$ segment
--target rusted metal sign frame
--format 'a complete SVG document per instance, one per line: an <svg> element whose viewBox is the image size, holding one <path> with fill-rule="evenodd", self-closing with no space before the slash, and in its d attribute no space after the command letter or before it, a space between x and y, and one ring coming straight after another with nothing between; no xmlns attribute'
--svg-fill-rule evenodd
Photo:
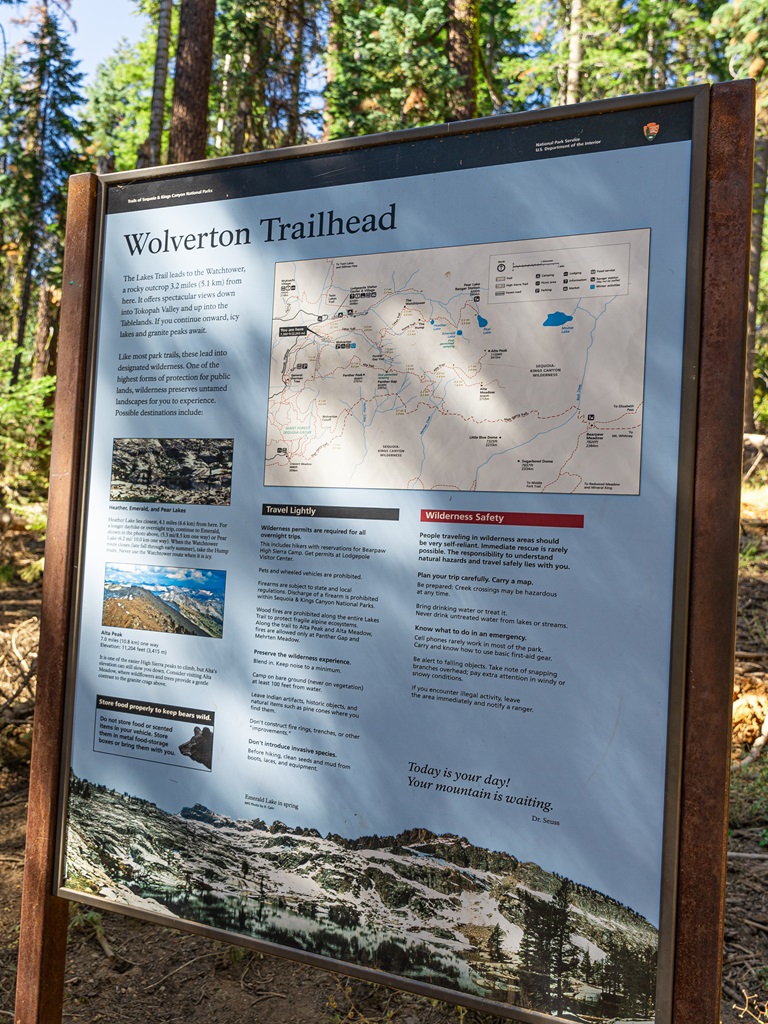
<svg viewBox="0 0 768 1024"><path fill-rule="evenodd" d="M689 602L675 611L680 629L688 618L685 703L671 708L669 730L670 750L683 746L679 772L670 771L667 804L680 812L679 829L672 829L672 845L665 839L667 865L677 865L665 878L660 963L666 975L656 1010L675 1024L717 1024L719 1019L733 654L735 635L736 583L747 280L751 205L754 96L752 82L717 85L711 89L703 257L700 363L687 369L698 379L698 417L695 440ZM36 716L16 1007L16 1024L54 1024L62 1019L67 901L57 896L56 809L61 799L60 769L65 720L65 680L72 642L72 597L75 583L88 365L88 342L98 218L98 177L80 174L71 180L62 308L61 363L56 406ZM259 942L221 931L220 938L350 974L491 1012L508 1013L500 1004ZM161 177L201 170L211 163L143 172ZM174 919L173 926L211 936L217 930ZM550 1015L515 1009L515 1019L546 1022ZM688 565L689 549L678 552L678 572ZM530 114L516 123L538 119Z"/></svg>
<svg viewBox="0 0 768 1024"><path fill-rule="evenodd" d="M694 485L686 685L683 730L673 1024L718 1024L720 1011L734 656L736 631L737 559L739 530L749 245L751 228L754 127L754 87L752 82L733 82L712 87L707 182L701 338Z"/></svg>
<svg viewBox="0 0 768 1024"><path fill-rule="evenodd" d="M55 853L66 679L71 635L71 600L76 572L77 515L79 504L85 395L98 179L94 174L80 174L70 179L65 256L63 269L59 356L52 453L39 656L30 785L16 1000L16 1021L44 1024L61 1021L69 902L56 896Z"/></svg>

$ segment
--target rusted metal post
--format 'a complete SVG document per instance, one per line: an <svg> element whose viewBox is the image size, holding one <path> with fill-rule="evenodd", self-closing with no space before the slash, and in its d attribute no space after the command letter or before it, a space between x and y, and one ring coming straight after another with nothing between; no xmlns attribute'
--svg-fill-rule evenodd
<svg viewBox="0 0 768 1024"><path fill-rule="evenodd" d="M43 598L32 755L15 1015L16 1024L54 1024L61 1021L66 947L68 902L53 895L55 876L55 850L66 670L69 640L81 450L88 331L98 178L92 174L80 174L70 178L60 326L59 363L55 408L55 430L52 454Z"/></svg>
<svg viewBox="0 0 768 1024"><path fill-rule="evenodd" d="M712 87L711 99L703 281L701 356L700 360L686 702L685 711L673 1015L674 1024L719 1024L725 884L733 669L736 618L737 570L749 244L752 195L752 140L754 121L754 90L752 82L733 82Z"/></svg>

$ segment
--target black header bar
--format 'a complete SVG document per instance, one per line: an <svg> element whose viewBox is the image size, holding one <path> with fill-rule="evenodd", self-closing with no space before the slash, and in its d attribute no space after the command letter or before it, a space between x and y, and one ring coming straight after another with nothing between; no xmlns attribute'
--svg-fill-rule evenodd
<svg viewBox="0 0 768 1024"><path fill-rule="evenodd" d="M537 121L531 124L531 114L509 115L420 130L294 148L226 160L208 170L176 175L165 167L163 178L145 175L126 182L126 175L106 176L108 214L176 206L345 185L362 181L381 180L632 148L644 148L691 140L693 127L693 95L697 89L670 92L666 101L642 106L598 104L578 105L553 112L536 112ZM584 114L596 106L605 106L605 113Z"/></svg>
<svg viewBox="0 0 768 1024"><path fill-rule="evenodd" d="M214 727L215 712L168 704L161 704L129 698L101 695L96 695L96 710L156 718L173 720Z"/></svg>
<svg viewBox="0 0 768 1024"><path fill-rule="evenodd" d="M262 508L262 515L269 516L303 518L399 521L400 510L396 508L352 507L336 506L324 506L294 503L263 503Z"/></svg>

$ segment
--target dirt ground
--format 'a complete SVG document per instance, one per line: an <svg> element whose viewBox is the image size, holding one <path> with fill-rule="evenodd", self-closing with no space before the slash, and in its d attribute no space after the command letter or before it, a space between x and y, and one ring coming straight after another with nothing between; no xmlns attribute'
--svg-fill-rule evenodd
<svg viewBox="0 0 768 1024"><path fill-rule="evenodd" d="M336 1024L340 1022L416 1024L495 1024L499 1018L348 979L330 973L129 918L71 904L64 1021L175 1024ZM12 1019L25 834L26 800L35 660L38 643L40 584L0 578L0 1019ZM768 1023L768 752L741 770L732 795L732 825L729 851L723 982L722 1024ZM768 501L745 505L734 703L734 757L744 757L768 716ZM22 567L40 555L39 546L26 534L0 535L0 568L12 558Z"/></svg>
<svg viewBox="0 0 768 1024"><path fill-rule="evenodd" d="M722 1024L733 1024L737 1021L768 1022L768 746L759 758L750 765L735 770L732 781L724 949ZM758 738L762 726L768 717L768 490L764 487L753 492L745 491L743 499L733 717L733 755L737 762Z"/></svg>

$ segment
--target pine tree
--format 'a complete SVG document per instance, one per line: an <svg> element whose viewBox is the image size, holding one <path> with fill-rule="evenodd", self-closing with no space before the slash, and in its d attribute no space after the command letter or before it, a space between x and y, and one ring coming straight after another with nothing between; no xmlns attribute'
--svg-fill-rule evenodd
<svg viewBox="0 0 768 1024"><path fill-rule="evenodd" d="M115 170L122 171L134 168L140 147L148 135L150 124L151 68L149 62L149 41L145 39L133 46L121 41L114 52L98 65L93 82L87 88L86 116L93 129L89 151L97 159L101 159Z"/></svg>
<svg viewBox="0 0 768 1024"><path fill-rule="evenodd" d="M83 76L78 72L58 18L44 1L34 6L28 21L31 32L21 54L7 75L2 124L3 172L0 182L0 201L4 247L13 236L14 258L6 273L10 272L10 324L6 323L3 333L14 338L15 352L10 378L13 385L19 380L28 328L37 290L43 280L54 286L60 281L67 176L84 168L85 133L72 111L82 99L78 90Z"/></svg>
<svg viewBox="0 0 768 1024"><path fill-rule="evenodd" d="M570 880L562 878L551 900L544 900L526 892L521 895L523 906L523 937L519 947L522 1005L541 1012L551 1012L559 1016L566 1009L565 984L580 964L578 951L571 942L571 935L574 929L571 907L574 886Z"/></svg>
<svg viewBox="0 0 768 1024"><path fill-rule="evenodd" d="M479 11L478 47L476 54L478 73L478 115L512 112L523 109L512 84L504 79L502 63L520 55L523 49L521 28L515 20L515 7L499 0L481 0Z"/></svg>
<svg viewBox="0 0 768 1024"><path fill-rule="evenodd" d="M573 924L570 906L574 885L567 879L561 879L551 904L551 936L550 965L555 987L554 1000L554 1013L560 1016L565 1008L564 995L564 983L578 962L577 950L572 946L570 937L573 930Z"/></svg>
<svg viewBox="0 0 768 1024"><path fill-rule="evenodd" d="M490 961L498 964L507 958L503 947L504 933L497 922L490 931L487 941L487 951Z"/></svg>
<svg viewBox="0 0 768 1024"><path fill-rule="evenodd" d="M67 177L85 166L81 151L86 138L72 111L80 100L78 89L80 79L59 20L44 2L38 4L30 11L25 23L30 33L18 52L10 53L4 61L0 83L0 296L0 421L5 425L0 442L0 483L3 495L37 491L44 486L50 438L52 376L55 366Z"/></svg>
<svg viewBox="0 0 768 1024"><path fill-rule="evenodd" d="M523 905L523 934L518 951L520 960L519 969L521 1006L541 1012L548 1012L551 1008L550 944L551 938L549 910L548 903L530 893L523 891L520 898Z"/></svg>

